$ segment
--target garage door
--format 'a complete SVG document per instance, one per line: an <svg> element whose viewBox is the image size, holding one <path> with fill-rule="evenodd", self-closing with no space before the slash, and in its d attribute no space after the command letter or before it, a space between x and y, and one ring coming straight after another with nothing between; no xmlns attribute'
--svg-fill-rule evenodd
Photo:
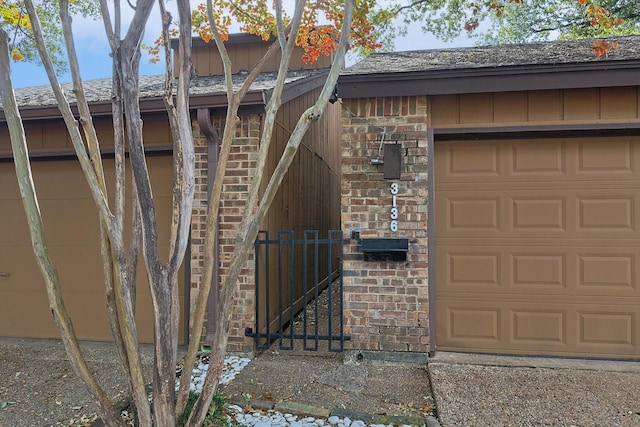
<svg viewBox="0 0 640 427"><path fill-rule="evenodd" d="M638 276L640 267L640 137L607 137L603 138L438 142L435 151L436 203L436 296L437 346L439 350L620 358L640 358L640 294Z"/></svg>
<svg viewBox="0 0 640 427"><path fill-rule="evenodd" d="M33 162L32 168L50 250L59 271L64 298L77 333L81 339L110 340L111 335L106 312L97 214L86 183L77 161L50 160ZM59 333L51 317L44 283L34 258L22 203L20 198L13 162L0 163L0 258L0 324L0 336L33 337L58 337ZM154 197L159 216L161 241L166 241L170 221L172 181L171 156L148 158L154 189ZM151 299L142 265L138 279L137 315L141 340L147 342L153 341ZM113 161L105 161L109 182L113 182ZM184 286L180 284L182 300ZM163 248L165 254L169 251Z"/></svg>

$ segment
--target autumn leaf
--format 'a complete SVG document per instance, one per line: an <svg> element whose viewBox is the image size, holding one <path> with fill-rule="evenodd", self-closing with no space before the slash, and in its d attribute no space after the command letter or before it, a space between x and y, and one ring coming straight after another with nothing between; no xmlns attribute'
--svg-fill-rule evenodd
<svg viewBox="0 0 640 427"><path fill-rule="evenodd" d="M16 61L20 61L24 59L24 57L22 53L17 48L13 48L11 52L11 58Z"/></svg>
<svg viewBox="0 0 640 427"><path fill-rule="evenodd" d="M323 55L329 55L337 49L344 16L344 3L333 0L316 0L307 2L304 9L300 28L295 40L296 44L304 50L302 61L312 63ZM233 21L240 25L240 31L258 36L267 41L277 35L277 22L271 2L266 0L213 0L212 5L212 13L216 27L223 41L228 40L229 29ZM358 0L355 5L350 47L371 50L377 49L382 46L376 39L374 24L371 19L371 11L377 6L377 0ZM199 4L192 12L192 32L208 44L213 38L213 33L210 26L206 4ZM160 49L166 44L160 37L151 45L144 47L153 62L158 62ZM283 10L283 23L286 27L291 20Z"/></svg>

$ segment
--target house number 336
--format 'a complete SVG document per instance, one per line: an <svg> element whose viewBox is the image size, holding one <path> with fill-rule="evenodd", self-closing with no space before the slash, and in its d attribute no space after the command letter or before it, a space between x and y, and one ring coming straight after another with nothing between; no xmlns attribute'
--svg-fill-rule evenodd
<svg viewBox="0 0 640 427"><path fill-rule="evenodd" d="M398 231L398 216L397 197L399 190L399 183L391 183L392 204L390 214L391 221L390 222L390 231L394 232Z"/></svg>

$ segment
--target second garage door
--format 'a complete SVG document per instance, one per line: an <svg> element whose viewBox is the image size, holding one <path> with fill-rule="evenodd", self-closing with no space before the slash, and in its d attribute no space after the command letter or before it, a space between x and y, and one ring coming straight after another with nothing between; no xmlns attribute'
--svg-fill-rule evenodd
<svg viewBox="0 0 640 427"><path fill-rule="evenodd" d="M50 252L59 272L63 296L79 338L90 340L112 340L107 317L100 247L100 236L98 216L85 179L76 160L46 160L32 162L34 179L41 209ZM44 283L34 257L13 163L0 163L0 204L2 211L0 250L0 336L33 337L58 337L59 333L51 317ZM167 243L172 201L172 155L148 158L159 225L159 241ZM140 341L153 342L153 328L151 298L141 260L138 278L136 313ZM113 160L105 160L105 167L108 183L113 182L114 170ZM184 311L184 285L180 276L181 311ZM166 244L160 251L166 257L169 249ZM181 327L181 342L184 339Z"/></svg>
<svg viewBox="0 0 640 427"><path fill-rule="evenodd" d="M640 293L638 282L640 263L640 137L626 137L437 142L435 152L436 208L436 341L439 350L594 357L640 358Z"/></svg>

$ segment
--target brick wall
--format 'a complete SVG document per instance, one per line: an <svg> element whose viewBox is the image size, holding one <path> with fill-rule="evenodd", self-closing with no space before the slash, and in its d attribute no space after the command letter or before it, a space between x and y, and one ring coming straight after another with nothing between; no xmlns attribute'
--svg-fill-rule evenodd
<svg viewBox="0 0 640 427"><path fill-rule="evenodd" d="M257 160L262 118L258 113L242 117L236 128L236 133L228 161L227 172L223 186L220 211L220 275L222 282L231 263L231 258L236 245L237 230L239 225ZM244 336L245 327L253 325L255 321L255 281L253 252L251 252L238 279L238 288L237 293L234 297L234 311L231 322L227 351L239 351L248 352L253 351L253 340Z"/></svg>
<svg viewBox="0 0 640 427"><path fill-rule="evenodd" d="M345 330L351 336L350 347L355 350L372 350L428 352L429 326L427 240L427 97L397 97L389 98L343 99L342 116L342 228L347 237L356 231L361 238L409 238L409 248L406 262L364 261L358 240L353 238L345 250L344 272ZM370 163L377 157L382 134L387 144L397 140L402 146L401 179L387 180L383 179L383 166ZM390 228L392 200L391 183L397 183L398 231L392 232Z"/></svg>
<svg viewBox="0 0 640 427"><path fill-rule="evenodd" d="M204 265L204 247L206 228L206 217L208 206L208 199L207 178L208 172L207 167L208 153L207 140L200 132L198 124L194 121L192 130L194 139L195 159L195 188L193 209L192 213L190 267L191 265L190 278L190 296L189 307L194 311L202 277ZM189 331L191 331L193 323L192 311L189 316Z"/></svg>
<svg viewBox="0 0 640 427"><path fill-rule="evenodd" d="M234 248L237 231L248 192L251 177L255 168L257 157L257 150L260 136L261 118L259 114L242 116L237 126L227 166L227 173L224 180L219 216L220 220L219 245L220 249L220 276L222 282L229 267ZM206 214L208 203L207 143L196 124L194 128L194 134L196 150L196 190L192 220L191 273L191 310L195 309L195 303L202 278L204 263L204 249ZM255 306L253 260L253 254L251 254L238 280L238 290L234 300L234 311L231 323L228 350L247 352L254 350L252 340L244 336L244 328L255 323L254 317ZM220 135L222 135L223 122L220 118L213 122ZM192 320L190 315L190 326Z"/></svg>
<svg viewBox="0 0 640 427"><path fill-rule="evenodd" d="M339 140L340 109L337 105L329 108L319 123L314 124L304 137L302 147L292 164L262 226L275 236L279 230L295 230L300 239L302 230L319 229L321 238L326 238L327 229L339 228L340 159ZM223 186L220 211L220 231L219 235L220 257L220 275L222 281L229 267L236 242L237 231L255 167L263 117L261 114L242 115L237 126ZM191 289L190 306L193 311L202 278L204 263L204 248L206 217L208 207L207 140L200 133L198 125L194 123L194 134L196 149L196 196L192 220L191 275ZM234 297L232 318L228 346L228 351L249 352L254 350L254 340L245 336L245 327L255 328L255 273L253 250L238 281L238 292ZM314 91L286 103L279 114L266 173L271 173L299 116L315 100ZM222 134L223 120L217 117L212 125ZM271 257L271 272L277 272L277 257ZM309 194L313 195L312 199L300 204ZM273 293L270 300L277 301L278 295ZM198 333L206 334L206 330Z"/></svg>

